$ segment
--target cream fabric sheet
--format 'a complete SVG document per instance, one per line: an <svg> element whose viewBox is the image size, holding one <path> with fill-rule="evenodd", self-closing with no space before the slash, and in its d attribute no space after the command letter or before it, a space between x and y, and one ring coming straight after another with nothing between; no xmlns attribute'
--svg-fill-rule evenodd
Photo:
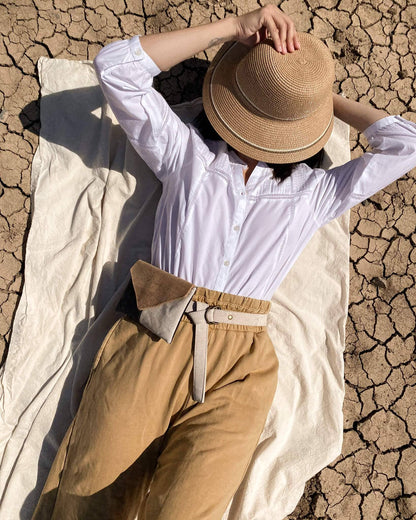
<svg viewBox="0 0 416 520"><path fill-rule="evenodd" d="M128 280L129 269L139 257L149 262L154 216L161 191L161 184L129 144L103 97L91 62L41 57L37 63L41 87L41 134L32 165L31 190L32 218L26 249L23 292L15 316L7 361L1 370L0 481L0 517L4 520L26 520L30 518L61 440L77 410L93 359L105 335L116 319L115 306ZM223 520L280 520L293 511L302 495L306 481L335 459L340 453L343 435L342 409L344 393L343 353L348 304L349 270L349 211L316 232L273 297L269 329L280 362L278 387L264 430L244 479L223 516ZM326 167L341 165L350 159L349 126L337 119L332 136L326 146ZM172 107L185 122L190 121L202 107L200 98Z"/></svg>

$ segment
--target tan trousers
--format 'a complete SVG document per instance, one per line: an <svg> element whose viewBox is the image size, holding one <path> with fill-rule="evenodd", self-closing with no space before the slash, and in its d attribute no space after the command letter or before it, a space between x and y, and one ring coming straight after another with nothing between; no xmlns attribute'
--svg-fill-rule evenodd
<svg viewBox="0 0 416 520"><path fill-rule="evenodd" d="M220 520L245 474L262 431L275 394L279 364L266 326L256 326L216 323L209 325L205 403L192 400L193 326L191 319L183 314L171 344L159 338L126 315L119 318L108 333L97 354L84 390L79 408L59 448L35 511L32 520L132 520L136 517L141 520ZM269 313L271 302L198 287L192 299L219 306L224 309L262 313Z"/></svg>

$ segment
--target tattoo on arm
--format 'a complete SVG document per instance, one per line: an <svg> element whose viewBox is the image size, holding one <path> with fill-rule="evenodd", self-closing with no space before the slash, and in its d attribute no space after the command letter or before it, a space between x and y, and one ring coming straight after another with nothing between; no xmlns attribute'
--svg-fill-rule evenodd
<svg viewBox="0 0 416 520"><path fill-rule="evenodd" d="M228 41L226 37L225 39L224 37L222 38L215 38L210 41L207 48L209 48L216 45L220 43L224 43L224 42Z"/></svg>

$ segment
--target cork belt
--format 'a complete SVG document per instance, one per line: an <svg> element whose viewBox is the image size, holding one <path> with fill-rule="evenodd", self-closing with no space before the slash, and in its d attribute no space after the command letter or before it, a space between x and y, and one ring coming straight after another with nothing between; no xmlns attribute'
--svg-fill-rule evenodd
<svg viewBox="0 0 416 520"><path fill-rule="evenodd" d="M205 398L206 375L207 355L208 333L208 323L231 323L241 325L266 326L268 314L252 313L248 312L232 311L215 306L211 306L205 302L191 300L185 309L184 313L190 317L195 326L194 341L193 387L193 392L192 396L194 400L203 403Z"/></svg>

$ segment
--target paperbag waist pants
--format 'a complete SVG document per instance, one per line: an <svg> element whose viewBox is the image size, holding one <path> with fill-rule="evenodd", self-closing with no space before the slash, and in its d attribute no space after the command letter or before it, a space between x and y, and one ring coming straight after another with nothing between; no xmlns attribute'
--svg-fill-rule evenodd
<svg viewBox="0 0 416 520"><path fill-rule="evenodd" d="M119 318L107 334L96 356L83 392L79 408L59 448L31 520L220 520L246 472L262 431L275 394L277 384L278 360L266 326L241 325L229 323L209 323L205 402L197 402L192 399L193 337L193 322L183 313L171 344L156 336L126 313ZM198 286L192 299L236 311L260 313L269 313L271 302L213 290Z"/></svg>

